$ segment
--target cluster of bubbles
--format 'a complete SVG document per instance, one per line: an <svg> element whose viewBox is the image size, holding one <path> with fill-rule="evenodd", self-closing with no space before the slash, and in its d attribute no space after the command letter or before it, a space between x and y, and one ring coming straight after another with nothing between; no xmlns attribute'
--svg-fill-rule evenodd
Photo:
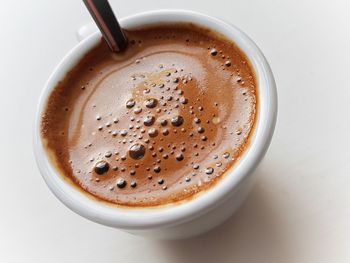
<svg viewBox="0 0 350 263"><path fill-rule="evenodd" d="M161 159L167 160L173 155L176 162L183 162L186 158L184 153L186 150L186 143L184 140L180 146L169 143L168 150L161 147L157 149L155 141L151 141L156 138L160 141L164 141L169 134L178 134L183 137L182 133L187 133L190 138L196 133L204 144L208 139L204 123L208 124L209 120L202 121L194 112L204 112L203 106L195 106L196 102L192 102L184 96L184 91L179 88L179 84L185 85L193 79L189 74L183 77L173 77L172 74L183 70L175 70L174 72L166 71L165 75L166 79L165 83L149 83L143 91L145 95L144 99L134 98L128 99L125 103L127 113L130 117L130 123L121 125L129 126L118 130L113 129L113 125L121 124L117 118L97 127L97 132L104 132L105 130L115 138L119 138L118 143L130 145L126 154L120 156L119 152L115 152L116 157L115 161L124 161L128 158L138 161L142 161L148 153L154 158L153 167L147 167L148 177L151 181L153 177L150 173L160 174L162 170ZM105 159L94 164L93 171L98 178L102 178L107 175L110 170L117 171L126 172L126 168L120 168L117 166L110 167L110 163ZM215 167L221 167L222 163L218 162L212 168L211 166L200 169L200 165L192 162L193 170L192 176L196 176L199 171L211 176L215 172ZM180 114L170 114L177 109L186 109L190 112L192 119L186 119ZM116 182L116 186L120 189L124 188L129 184L125 178L119 177ZM193 122L195 129L187 132L183 125L186 122ZM158 178L158 184L164 190L168 189L164 178ZM157 97L149 95L154 87L160 90L162 95ZM218 56L218 51L214 48L209 51L212 56ZM137 182L134 180L129 183L131 188L137 187ZM108 160L113 154L110 150L104 155ZM103 119L100 115L96 115L96 122L101 123ZM204 145L200 146L194 143L193 148L205 149ZM227 152L222 157L227 160L231 155ZM225 66L230 67L232 61L226 60ZM136 174L136 170L128 170L131 176ZM191 178L186 176L185 181L190 182ZM164 113L169 113L169 118L164 117ZM109 189L114 191L114 186L110 186ZM137 80L137 76L132 76L133 80ZM213 124L216 117L214 113ZM158 67L163 69L163 64ZM140 78L146 78L142 74ZM140 60L134 63L139 64ZM182 112L177 110L176 113ZM199 155L198 151L195 156ZM158 153L160 154L161 158L159 158Z"/></svg>
<svg viewBox="0 0 350 263"><path fill-rule="evenodd" d="M227 57L224 55L222 55L222 51L217 51L217 49L208 47L208 48L210 51L211 56L216 57L219 53L221 54L221 58L224 59L225 59L225 61L223 65L227 67L229 67L233 64L232 63L229 57Z"/></svg>

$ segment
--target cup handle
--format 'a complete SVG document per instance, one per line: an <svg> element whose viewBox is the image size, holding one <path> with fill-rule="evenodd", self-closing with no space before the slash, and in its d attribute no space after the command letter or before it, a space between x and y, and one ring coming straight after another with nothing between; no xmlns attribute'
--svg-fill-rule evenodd
<svg viewBox="0 0 350 263"><path fill-rule="evenodd" d="M79 28L76 32L76 36L78 41L80 42L97 31L98 31L98 29L95 23L91 22L89 23L84 25Z"/></svg>

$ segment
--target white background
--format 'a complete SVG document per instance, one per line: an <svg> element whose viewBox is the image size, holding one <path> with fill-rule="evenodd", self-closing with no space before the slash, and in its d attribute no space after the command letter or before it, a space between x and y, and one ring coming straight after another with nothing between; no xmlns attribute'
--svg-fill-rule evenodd
<svg viewBox="0 0 350 263"><path fill-rule="evenodd" d="M0 140L0 262L153 262L210 262L309 263L350 262L350 13L350 0L284 0L214 0L210 1L164 0L143 1L139 0L110 1L117 15L121 17L141 11L163 8L181 8L195 10L230 21L250 35L262 49L270 63L275 75L279 96L279 113L275 135L267 156L256 171L259 176L258 182L249 198L235 216L218 228L203 236L189 240L168 242L147 240L90 222L68 210L53 196L44 183L37 169L32 152L32 125L39 94L46 80L56 64L76 43L75 31L91 19L80 0L23 0L19 1L2 1L0 8L0 115L1 119Z"/></svg>

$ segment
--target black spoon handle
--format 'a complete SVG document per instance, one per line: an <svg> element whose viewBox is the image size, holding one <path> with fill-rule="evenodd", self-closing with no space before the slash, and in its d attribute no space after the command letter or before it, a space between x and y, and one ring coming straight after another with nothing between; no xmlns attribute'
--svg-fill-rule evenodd
<svg viewBox="0 0 350 263"><path fill-rule="evenodd" d="M83 0L83 1L100 30L104 38L112 52L121 52L126 48L128 43L125 35L116 18L110 5L107 0Z"/></svg>

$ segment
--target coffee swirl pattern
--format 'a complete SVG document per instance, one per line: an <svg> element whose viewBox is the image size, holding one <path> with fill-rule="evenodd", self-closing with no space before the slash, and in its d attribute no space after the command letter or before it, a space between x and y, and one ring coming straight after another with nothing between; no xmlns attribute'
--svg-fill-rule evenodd
<svg viewBox="0 0 350 263"><path fill-rule="evenodd" d="M154 206L188 199L216 184L234 164L247 147L255 123L257 103L257 85L252 68L244 55L234 44L216 33L190 25L168 25L126 32L131 45L124 54L111 54L106 45L102 41L81 60L53 90L42 118L42 138L55 163L63 175L87 192L102 200L126 206Z"/></svg>

